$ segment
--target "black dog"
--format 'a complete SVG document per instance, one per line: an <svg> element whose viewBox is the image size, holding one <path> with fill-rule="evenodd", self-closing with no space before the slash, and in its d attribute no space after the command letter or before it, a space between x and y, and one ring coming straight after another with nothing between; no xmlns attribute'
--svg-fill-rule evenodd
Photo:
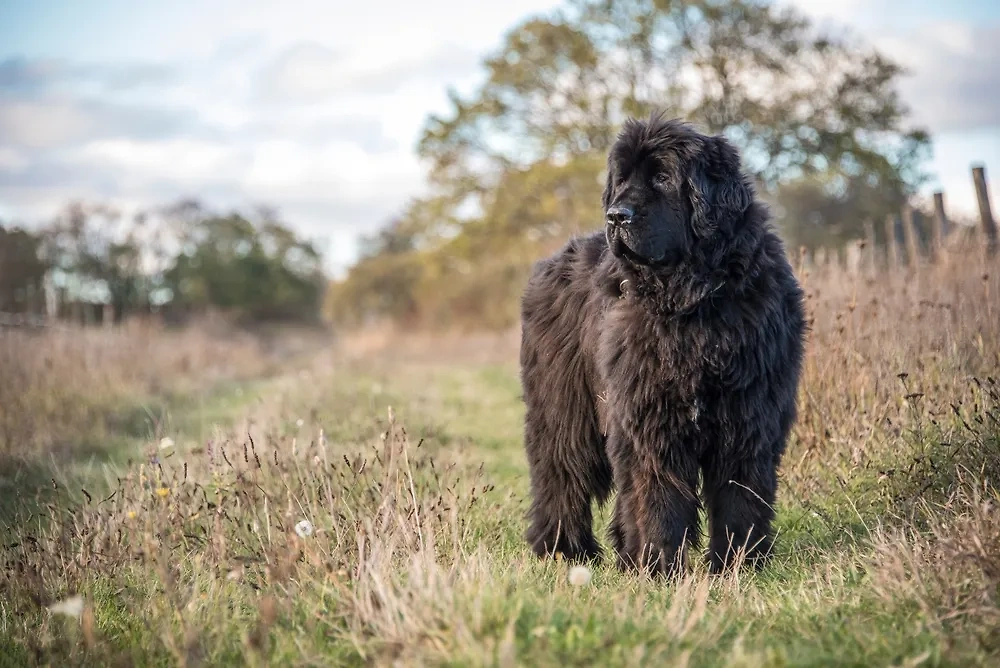
<svg viewBox="0 0 1000 668"><path fill-rule="evenodd" d="M601 552L592 530L592 500L604 504L614 487L619 492L609 533L621 568L641 567L668 574L683 563L686 547L699 545L697 485L700 471L709 521L709 564L713 573L729 566L738 550L760 565L771 550L777 471L794 420L806 329L802 292L762 203L756 201L752 183L741 173L739 152L723 138L704 136L683 123L654 115L647 121L628 120L610 153L604 201L606 230L569 242L559 253L537 264L522 297L521 375L526 412L525 441L533 494L527 538L537 555L560 553L568 559L595 559Z"/></svg>

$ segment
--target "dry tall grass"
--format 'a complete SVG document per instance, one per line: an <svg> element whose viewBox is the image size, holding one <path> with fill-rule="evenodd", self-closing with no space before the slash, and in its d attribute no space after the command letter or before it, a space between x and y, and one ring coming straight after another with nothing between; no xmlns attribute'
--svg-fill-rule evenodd
<svg viewBox="0 0 1000 668"><path fill-rule="evenodd" d="M523 544L526 477L512 413L519 406L514 348L474 341L465 359L453 345L399 344L392 355L354 347L355 356L295 377L250 429L234 429L194 448L162 450L153 444L129 470L113 470L37 520L18 526L3 549L0 582L0 652L29 663L68 659L93 663L376 665L990 665L1000 659L1000 515L997 369L1000 365L1000 323L992 302L1000 286L993 266L975 254L945 267L873 279L837 271L805 277L813 326L801 397L801 414L781 474L777 552L768 570L713 578L699 565L678 582L666 584L598 567L588 585L570 584L566 564L535 560ZM75 620L51 614L46 607L76 597ZM483 351L508 354L500 366L487 365Z"/></svg>
<svg viewBox="0 0 1000 668"><path fill-rule="evenodd" d="M239 381L275 373L288 358L272 351L261 337L233 328L221 320L206 318L182 329L172 330L152 321L134 320L110 329L62 325L41 329L0 329L0 455L64 454L83 444L108 437L111 424L128 402L167 394L182 395L209 388L222 380Z"/></svg>
<svg viewBox="0 0 1000 668"><path fill-rule="evenodd" d="M989 261L980 253L969 253L942 265L875 275L851 275L834 266L817 277L806 273L801 277L807 290L812 327L800 401L800 416L783 470L785 476L807 499L817 478L809 473L821 464L846 480L858 469L884 464L877 488L886 491L895 477L918 477L927 483L921 493L935 490L939 475L952 475L951 465L928 455L943 444L966 442L969 412L981 413L991 396L982 386L992 385L1000 367L1000 320L993 304L1000 282ZM961 459L965 446L947 453L950 461ZM996 445L968 444L989 451Z"/></svg>

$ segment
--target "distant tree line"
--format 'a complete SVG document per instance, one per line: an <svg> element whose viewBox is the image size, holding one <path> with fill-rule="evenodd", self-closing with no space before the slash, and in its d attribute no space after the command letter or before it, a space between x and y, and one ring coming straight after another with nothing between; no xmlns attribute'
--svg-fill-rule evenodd
<svg viewBox="0 0 1000 668"><path fill-rule="evenodd" d="M102 305L117 323L132 314L161 312L177 318L212 309L245 321L311 321L319 318L327 282L320 252L311 242L301 238L270 209L261 207L251 213L210 211L196 200L185 200L125 217L110 205L70 202L52 221L31 227L0 221L0 312L41 314L51 310L70 318L73 305Z"/></svg>
<svg viewBox="0 0 1000 668"><path fill-rule="evenodd" d="M343 280L332 284L326 308L335 321L352 326L385 319L412 325L510 326L518 322L517 298L531 264L573 235L601 226L600 198L606 154L626 116L643 116L656 107L693 122L703 131L724 134L739 146L762 197L770 203L789 246L813 248L863 236L865 221L880 221L911 199L926 177L922 169L931 145L927 132L913 125L896 89L902 69L868 44L817 27L795 10L753 0L569 0L551 15L531 18L509 30L500 48L484 59L485 82L467 98L450 91L450 110L427 118L418 147L419 156L429 165L430 195L415 200L365 243L362 254Z"/></svg>

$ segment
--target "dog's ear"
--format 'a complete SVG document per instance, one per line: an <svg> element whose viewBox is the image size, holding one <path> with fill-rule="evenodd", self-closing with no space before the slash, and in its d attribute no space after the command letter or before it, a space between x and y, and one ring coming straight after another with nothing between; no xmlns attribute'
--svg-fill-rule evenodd
<svg viewBox="0 0 1000 668"><path fill-rule="evenodd" d="M706 137L700 152L693 162L688 178L689 195L692 206L692 228L699 238L708 238L718 231L730 234L753 202L754 194L752 183L742 173L740 155L736 148L722 136Z"/></svg>

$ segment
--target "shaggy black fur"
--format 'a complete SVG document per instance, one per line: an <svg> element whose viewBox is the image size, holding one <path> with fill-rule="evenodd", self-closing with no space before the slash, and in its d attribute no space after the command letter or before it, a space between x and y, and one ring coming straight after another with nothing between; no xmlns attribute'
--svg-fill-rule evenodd
<svg viewBox="0 0 1000 668"><path fill-rule="evenodd" d="M533 496L527 540L540 557L558 552L568 559L598 558L600 550L592 529L592 500L603 504L615 488L618 492L609 534L621 568L645 567L656 573L670 573L683 564L687 548L699 546L699 472L709 521L708 561L713 573L730 566L737 549L759 565L770 552L778 467L794 420L806 328L801 289L786 258L782 242L770 226L768 212L741 171L739 154L724 138L703 136L686 124L655 115L646 121L628 120L610 153L603 203L607 215L606 230L570 241L559 253L538 263L523 294L520 364L526 413L525 440Z"/></svg>

